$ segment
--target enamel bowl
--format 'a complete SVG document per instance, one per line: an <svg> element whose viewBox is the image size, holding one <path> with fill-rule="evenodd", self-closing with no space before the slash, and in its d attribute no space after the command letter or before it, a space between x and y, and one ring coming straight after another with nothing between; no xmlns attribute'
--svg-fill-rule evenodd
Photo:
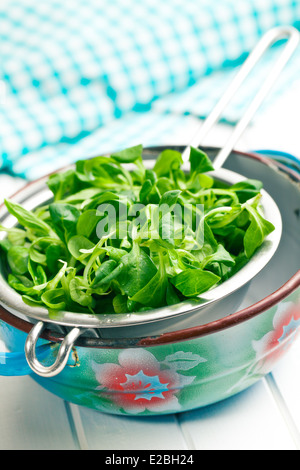
<svg viewBox="0 0 300 470"><path fill-rule="evenodd" d="M218 302L208 306L204 316L197 311L155 324L112 328L96 329L92 327L74 341L65 366L55 377L45 377L32 372L25 359L24 346L33 327L39 320L3 305L0 309L0 334L10 352L3 355L0 361L0 375L21 375L28 374L45 388L66 400L105 412L116 414L155 415L185 411L214 403L244 390L269 372L295 338L300 326L300 241L299 237L300 221L300 175L288 167L262 156L233 152L224 167L248 178L260 179L280 210L283 226L280 244L272 258L252 280ZM40 362L46 366L55 361L68 330L67 325L58 325L53 322L46 325L37 339L36 353ZM146 149L145 154L151 158L164 148ZM212 159L220 149L207 148L206 151ZM28 186L18 194L28 192Z"/></svg>

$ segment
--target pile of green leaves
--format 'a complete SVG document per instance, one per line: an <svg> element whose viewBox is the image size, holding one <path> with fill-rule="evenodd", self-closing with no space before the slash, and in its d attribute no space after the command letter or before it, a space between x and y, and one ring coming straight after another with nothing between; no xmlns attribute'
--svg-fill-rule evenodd
<svg viewBox="0 0 300 470"><path fill-rule="evenodd" d="M53 194L53 202L30 212L11 200L4 201L8 210L20 223L14 228L0 227L7 235L0 243L0 250L7 261L9 285L22 295L24 302L32 306L42 306L52 311L64 310L82 313L120 313L137 312L178 303L185 299L199 296L232 276L248 261L274 228L258 211L262 185L258 180L247 180L229 187L215 180L208 174L214 168L208 156L199 149L191 148L189 174L182 170L182 154L173 150L165 150L159 155L153 168L146 170L142 158L143 146L136 146L105 157L78 161L75 168L50 176L48 186ZM184 220L172 212L175 205L187 208ZM116 208L117 219L110 220L104 206ZM99 222L108 229L99 240ZM126 209L128 216L125 220L118 217L121 208ZM169 208L163 216L158 211L163 206ZM141 204L141 212L132 211L136 204ZM203 205L203 210L199 212L198 205Z"/></svg>

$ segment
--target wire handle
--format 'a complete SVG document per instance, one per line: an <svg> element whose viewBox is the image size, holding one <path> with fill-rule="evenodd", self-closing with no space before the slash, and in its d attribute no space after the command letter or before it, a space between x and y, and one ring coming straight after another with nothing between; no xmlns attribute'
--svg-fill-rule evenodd
<svg viewBox="0 0 300 470"><path fill-rule="evenodd" d="M72 348L77 338L82 334L82 330L74 327L65 337L60 346L55 362L50 366L45 366L41 364L36 355L36 345L42 331L44 327L44 323L40 321L33 327L26 340L25 345L25 353L26 359L32 371L38 375L44 377L52 377L58 375L64 368L67 362Z"/></svg>
<svg viewBox="0 0 300 470"><path fill-rule="evenodd" d="M287 26L273 28L264 35L250 54L235 77L225 93L205 120L203 124L184 151L182 155L184 163L188 161L190 152L190 146L199 147L203 139L209 132L220 117L222 112L230 101L259 60L268 49L280 40L289 38L283 52L248 108L243 116L237 124L227 142L215 158L213 164L215 169L221 168L233 149L236 143L249 124L252 118L270 91L281 72L300 43L300 33L295 27Z"/></svg>

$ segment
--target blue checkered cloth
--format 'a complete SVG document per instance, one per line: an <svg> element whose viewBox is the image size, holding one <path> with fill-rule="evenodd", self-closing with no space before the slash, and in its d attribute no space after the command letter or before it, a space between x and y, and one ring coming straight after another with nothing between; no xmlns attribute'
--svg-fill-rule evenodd
<svg viewBox="0 0 300 470"><path fill-rule="evenodd" d="M205 117L226 88L237 69L262 35L270 28L284 24L300 27L300 0L219 0L215 2L208 0L74 0L0 0L0 166L2 170L29 179L34 179L80 158L117 150L138 142L144 145L160 145L186 125L185 115ZM271 61L275 51L271 51L259 70L228 109L222 119L233 124L241 115L249 97L259 82L267 63ZM275 88L270 98L282 93L299 75L300 51L294 57Z"/></svg>

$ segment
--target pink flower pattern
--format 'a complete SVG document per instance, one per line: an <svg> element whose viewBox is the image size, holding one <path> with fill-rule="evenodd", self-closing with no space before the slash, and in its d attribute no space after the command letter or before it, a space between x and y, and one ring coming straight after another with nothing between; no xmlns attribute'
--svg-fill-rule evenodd
<svg viewBox="0 0 300 470"><path fill-rule="evenodd" d="M185 386L190 384L194 381L195 377L181 374L177 370L189 370L205 360L199 356L191 353L178 352L165 358L165 360L160 363L153 354L144 349L128 349L120 352L118 356L119 364L109 363L104 364L92 363L96 378L99 383L97 390L101 391L101 395L113 401L114 405L128 413L134 414L141 413L147 410L154 412L175 412L181 409L177 394Z"/></svg>
<svg viewBox="0 0 300 470"><path fill-rule="evenodd" d="M257 361L258 359L257 367L262 374L270 372L274 365L287 350L291 345L294 339L294 336L299 332L300 322L300 307L291 302L283 302L278 307L273 320L273 329L261 338L260 340L251 342L256 353Z"/></svg>

